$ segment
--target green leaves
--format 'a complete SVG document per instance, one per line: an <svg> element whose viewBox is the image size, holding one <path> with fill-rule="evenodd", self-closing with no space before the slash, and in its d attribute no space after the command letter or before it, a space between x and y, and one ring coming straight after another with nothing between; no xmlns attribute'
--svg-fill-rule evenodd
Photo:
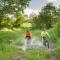
<svg viewBox="0 0 60 60"><path fill-rule="evenodd" d="M21 15L21 10L23 12L23 11L29 4L30 0L0 0L1 3L0 4L1 5L0 8L0 29L4 27L7 27L7 29L9 25L9 27L13 25L16 27L16 26L19 27L20 27L20 25L25 19L22 12L22 14ZM10 23L13 21L7 16L6 15L6 14L9 15L7 14L14 15L14 18L16 18L16 22L15 20L14 23ZM3 6L2 7L2 5L3 5ZM20 13L19 14L19 12L20 12ZM5 19L5 17L6 17L6 18ZM2 22L3 22L3 23L2 24Z"/></svg>
<svg viewBox="0 0 60 60"><path fill-rule="evenodd" d="M21 11L29 5L29 1L31 0L2 0L4 1L1 0L2 3L0 3L1 6L3 3L2 9L5 13L9 13L12 12L12 13L17 11Z"/></svg>
<svg viewBox="0 0 60 60"><path fill-rule="evenodd" d="M16 21L14 21L13 27L20 27L22 23L23 23L25 19L23 13L21 12L17 12L15 18L16 16Z"/></svg>
<svg viewBox="0 0 60 60"><path fill-rule="evenodd" d="M49 3L45 6L44 6L38 16L35 16L33 19L33 23L35 24L35 28L39 28L40 29L44 28L48 29L52 27L53 27L53 26L56 22L58 18L58 16L59 16L57 11L58 9L51 3Z"/></svg>

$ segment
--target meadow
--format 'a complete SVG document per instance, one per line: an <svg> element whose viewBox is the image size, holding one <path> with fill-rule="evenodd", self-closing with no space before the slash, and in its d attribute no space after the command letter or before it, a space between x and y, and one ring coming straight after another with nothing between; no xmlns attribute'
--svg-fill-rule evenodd
<svg viewBox="0 0 60 60"><path fill-rule="evenodd" d="M10 30L7 31L3 30L5 31L0 31L0 60L14 60L16 55L16 60L19 58L19 59L28 60L51 60L51 55L47 52L48 50L47 51L43 49L38 48L40 49L30 49L26 51L25 52L19 49L19 51L16 47L16 45L21 45L25 37L24 35L25 31L26 30L19 29L21 30L8 31ZM57 37L57 33L55 34L53 30L52 28L52 30L48 30L49 33L51 37L51 41L53 42L54 46L55 55L57 58L57 60L59 60L60 58L60 54L58 53L60 53L59 49L60 51L60 46L59 42L60 42L59 38ZM32 37L35 37L40 38L40 35L41 31L39 30L31 30L32 34ZM54 33L51 33L52 32ZM13 41L13 42L12 43L12 41ZM15 42L15 43L14 44L14 42Z"/></svg>

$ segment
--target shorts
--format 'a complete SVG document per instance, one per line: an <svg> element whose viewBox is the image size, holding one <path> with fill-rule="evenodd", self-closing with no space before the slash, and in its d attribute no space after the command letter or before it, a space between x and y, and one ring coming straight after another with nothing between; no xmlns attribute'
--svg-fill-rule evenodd
<svg viewBox="0 0 60 60"><path fill-rule="evenodd" d="M26 39L30 40L31 38L31 36L26 36Z"/></svg>

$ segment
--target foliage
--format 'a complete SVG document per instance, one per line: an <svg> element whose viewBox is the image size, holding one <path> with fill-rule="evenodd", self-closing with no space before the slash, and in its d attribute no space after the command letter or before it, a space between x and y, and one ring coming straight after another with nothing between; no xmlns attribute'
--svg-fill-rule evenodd
<svg viewBox="0 0 60 60"><path fill-rule="evenodd" d="M34 25L34 27L37 28L41 29L44 28L48 29L52 27L53 27L53 23L54 25L57 20L59 16L58 13L59 12L57 8L51 3L49 3L45 6L44 6L40 13L39 12L38 16L33 17L33 20L32 18ZM57 13L57 11L58 11L58 12Z"/></svg>
<svg viewBox="0 0 60 60"><path fill-rule="evenodd" d="M24 16L22 12L17 12L16 15L16 19L13 23L13 27L17 28L21 27L21 23L22 25L25 20Z"/></svg>
<svg viewBox="0 0 60 60"><path fill-rule="evenodd" d="M18 32L10 31L0 31L0 43L6 43L10 44L10 40L14 40L15 41L19 36Z"/></svg>
<svg viewBox="0 0 60 60"><path fill-rule="evenodd" d="M13 12L21 11L29 5L29 1L31 0L2 0L0 1L1 3L0 2L1 7L0 7L3 12L3 13L7 14L8 13L15 13Z"/></svg>
<svg viewBox="0 0 60 60"><path fill-rule="evenodd" d="M48 30L49 33L51 38L50 40L54 43L55 48L59 47L60 49L59 45L60 47L60 22L59 19L57 23L56 21L56 25L55 23L54 28Z"/></svg>
<svg viewBox="0 0 60 60"><path fill-rule="evenodd" d="M17 26L20 27L20 23L21 23L21 21L23 21L24 20L24 17L22 17L22 14L18 12L21 12L22 11L23 12L23 11L27 6L29 6L29 2L30 2L30 0L0 0L0 29L4 28L4 27L7 27L8 28L9 25L9 28L12 28L12 24L14 24L15 23L15 27L17 27ZM14 23L12 23L11 19L9 18L9 14L10 16L13 15L15 19L16 18L16 21L14 21ZM20 15L20 17L18 15ZM3 21L4 23L2 23ZM18 24L16 25L16 24ZM18 17L17 17L18 16Z"/></svg>
<svg viewBox="0 0 60 60"><path fill-rule="evenodd" d="M58 22L54 25L56 26L54 26L57 31L58 36L60 36L60 20L58 20Z"/></svg>
<svg viewBox="0 0 60 60"><path fill-rule="evenodd" d="M27 51L26 55L26 59L29 60L50 60L50 57L48 53L41 49L33 49L29 51Z"/></svg>

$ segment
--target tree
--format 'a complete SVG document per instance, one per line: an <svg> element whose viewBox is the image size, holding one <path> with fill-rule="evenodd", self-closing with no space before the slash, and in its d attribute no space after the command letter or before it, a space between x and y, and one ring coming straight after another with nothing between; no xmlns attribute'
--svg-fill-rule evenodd
<svg viewBox="0 0 60 60"><path fill-rule="evenodd" d="M16 20L13 24L13 27L17 28L15 27L20 27L22 23L23 23L25 19L23 13L22 12L18 12L16 15Z"/></svg>
<svg viewBox="0 0 60 60"><path fill-rule="evenodd" d="M29 5L29 1L31 0L0 0L1 4L0 2L0 8L3 12L3 13L7 14L8 13L14 13L18 11L22 11Z"/></svg>
<svg viewBox="0 0 60 60"><path fill-rule="evenodd" d="M13 14L13 15L17 15L18 12L22 11L23 12L23 11L26 7L29 6L29 2L30 2L30 0L0 0L0 28L2 28L2 25L1 24L2 21L5 21L3 20L4 18L6 16L6 14ZM7 17L7 18L9 18ZM9 19L8 19L9 20ZM18 20L18 19L17 20Z"/></svg>
<svg viewBox="0 0 60 60"><path fill-rule="evenodd" d="M3 16L3 20L0 22L1 24L0 25L0 29L5 28L11 28L11 19L9 19L9 18L5 16L4 18Z"/></svg>
<svg viewBox="0 0 60 60"><path fill-rule="evenodd" d="M56 10L57 12L56 8L57 9L53 4L54 3L48 3L42 10L43 15L42 15L41 19L42 17L41 21L42 20L45 22L46 26L46 28L48 28L52 27L52 25L56 18L55 19L53 18L57 16L56 12L57 14ZM40 16L41 16L41 15L40 14Z"/></svg>
<svg viewBox="0 0 60 60"><path fill-rule="evenodd" d="M35 17L35 20L33 20L36 26L38 27L39 26L39 28L44 28L45 27L46 29L48 29L52 27L54 21L55 21L55 19L57 18L56 16L59 16L56 14L57 13L56 11L57 11L56 7L52 3L48 3L46 6L45 5L39 14L38 17ZM55 16L56 18L54 18ZM36 20L36 18L38 19ZM36 21L36 22L35 22Z"/></svg>

